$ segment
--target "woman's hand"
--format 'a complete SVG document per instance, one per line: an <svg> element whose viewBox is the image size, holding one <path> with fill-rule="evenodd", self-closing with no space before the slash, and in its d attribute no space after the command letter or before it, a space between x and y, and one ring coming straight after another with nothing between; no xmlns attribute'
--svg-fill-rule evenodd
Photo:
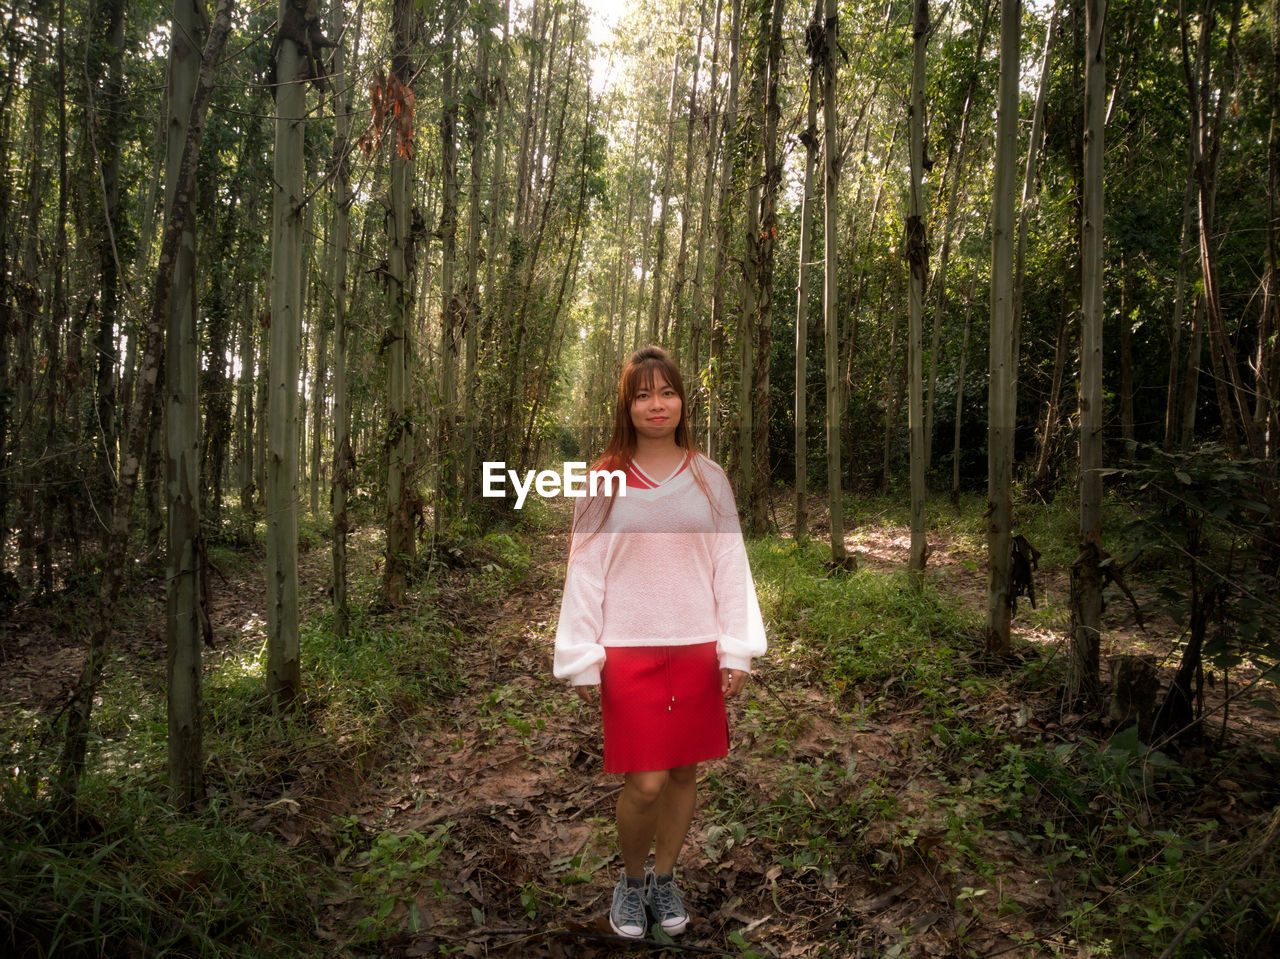
<svg viewBox="0 0 1280 959"><path fill-rule="evenodd" d="M599 688L598 684L594 685L578 685L574 687L577 694L582 701L590 705L595 703Z"/></svg>
<svg viewBox="0 0 1280 959"><path fill-rule="evenodd" d="M736 696L744 687L749 674L744 671L733 669L721 668L722 693L727 697Z"/></svg>

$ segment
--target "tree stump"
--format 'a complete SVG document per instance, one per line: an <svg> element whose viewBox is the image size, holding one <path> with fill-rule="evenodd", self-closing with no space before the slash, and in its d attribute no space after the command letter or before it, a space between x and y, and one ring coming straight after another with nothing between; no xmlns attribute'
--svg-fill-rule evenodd
<svg viewBox="0 0 1280 959"><path fill-rule="evenodd" d="M1108 661L1111 680L1111 693L1109 717L1118 730L1137 723L1140 741L1147 742L1151 731L1160 684L1153 656L1122 655L1111 657Z"/></svg>

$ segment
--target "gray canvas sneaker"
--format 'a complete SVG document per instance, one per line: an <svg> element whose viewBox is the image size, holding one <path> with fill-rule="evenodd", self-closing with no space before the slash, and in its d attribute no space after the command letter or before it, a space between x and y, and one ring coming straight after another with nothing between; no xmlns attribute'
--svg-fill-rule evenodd
<svg viewBox="0 0 1280 959"><path fill-rule="evenodd" d="M646 873L645 900L653 916L667 935L676 935L684 931L688 923L689 917L682 901L681 893L671 877L665 877L667 881L660 881L652 871Z"/></svg>
<svg viewBox="0 0 1280 959"><path fill-rule="evenodd" d="M624 872L615 887L609 918L611 927L618 935L630 938L642 938L646 930L645 896L643 887L628 886Z"/></svg>

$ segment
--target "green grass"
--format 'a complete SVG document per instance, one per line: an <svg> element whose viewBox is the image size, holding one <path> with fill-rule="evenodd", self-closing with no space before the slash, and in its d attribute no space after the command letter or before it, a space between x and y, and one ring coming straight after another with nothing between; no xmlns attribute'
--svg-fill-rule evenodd
<svg viewBox="0 0 1280 959"><path fill-rule="evenodd" d="M370 601L353 606L350 636L335 636L330 611L310 618L300 630L303 698L293 714L274 714L265 695L265 622L251 618L242 636L226 637L208 661L204 686L207 805L193 814L180 815L167 805L164 664L113 653L94 712L88 766L80 787L80 827L73 831L51 819L48 784L62 733L37 714L12 712L0 725L0 941L24 956L158 956L261 957L314 955L313 926L325 887L335 880L317 851L287 847L260 823L272 802L295 795L305 802L305 783L323 780L328 765L340 779L369 764L399 722L457 690L459 681L451 653L462 636L431 609L431 584L421 587L422 608L372 615L377 589L368 576L352 581L352 594ZM421 875L422 844L392 847L386 840L369 848L358 885L370 898L370 921L356 932L370 935L389 895L384 887L404 870ZM494 568L476 573L481 585L510 576L515 556L528 548L513 540ZM254 559L225 541L215 547L220 560L230 569ZM296 787L301 767L309 765L313 771Z"/></svg>
<svg viewBox="0 0 1280 959"><path fill-rule="evenodd" d="M1063 659L1050 649L1022 648L1022 663L993 672L980 655L980 615L928 582L915 589L903 574L869 569L832 577L822 545L767 539L747 544L772 647L758 666L767 690L743 702L740 721L757 743L747 759L708 776L705 856L719 864L748 842L788 879L820 889L867 876L889 888L907 862L934 861L952 894L958 955L964 954L965 929L1005 916L1026 916L1034 931L1023 954L1076 955L1069 942L1088 944L1090 955L1158 955L1202 903L1218 898L1189 931L1178 955L1248 956L1273 938L1280 892L1280 840L1268 846L1264 810L1275 805L1280 759L1253 750L1210 758L1198 769L1145 750L1130 737L1046 730L1044 717L1054 715ZM304 698L296 715L275 716L264 698L264 623L223 648L204 685L210 802L197 815L179 816L165 805L165 727L161 667L122 654L112 663L95 718L90 770L82 785L83 829L70 833L49 826L44 784L57 740L35 715L9 715L0 729L0 942L31 956L150 955L280 957L316 954L312 923L338 873L350 873L351 935L371 948L427 919L414 911L442 895L439 863L462 842L448 820L404 835L364 829L354 817L333 820L333 853L287 847L255 822L281 797L308 798L297 768L366 769L395 741L396 726L463 688L454 655L466 638L431 606L437 579L421 579L419 608L378 614L376 581L370 573L354 580L351 635L339 640L327 611L311 617L301 631ZM556 517L531 513L522 525L463 542L470 602L498 601L536 572L533 542ZM475 718L488 737L531 740L573 705L515 680L485 690ZM553 861L548 875L527 880L516 895L530 922L554 915L568 887L590 880L614 855L611 845L593 842L582 854ZM1055 564L1074 559L1073 510L1061 500L1050 507L1019 508L1021 527ZM798 755L795 746L816 721L794 695L809 692L832 704L821 718L851 738L878 729L887 759L824 745ZM981 554L984 528L976 496L958 512L939 504L934 528L956 550ZM1053 915L1034 916L1002 884L1014 867L1035 871L1057 891ZM906 522L905 510L872 501L861 508L860 522ZM857 930L866 919L850 913L842 927ZM834 956L845 946L836 932L828 943ZM246 561L229 544L227 562ZM1224 776L1239 788L1215 788Z"/></svg>
<svg viewBox="0 0 1280 959"><path fill-rule="evenodd" d="M826 549L815 542L800 550L791 542L771 539L751 542L749 552L762 610L769 625L771 648L768 661L786 669L821 678L837 696L857 690L881 698L894 686L897 694L930 699L951 684L948 677L957 658L973 648L979 626L974 617L929 587L915 589L904 574L888 575L864 568L850 575L829 576L825 565Z"/></svg>
<svg viewBox="0 0 1280 959"><path fill-rule="evenodd" d="M49 825L45 803L6 780L0 790L0 939L21 956L294 956L304 950L312 906L308 894L310 868L303 855L247 830L228 803L216 800L196 818L179 817L155 798L164 788L157 775L134 776L124 785L118 772L109 778L91 776L84 784L81 830L71 834Z"/></svg>
<svg viewBox="0 0 1280 959"><path fill-rule="evenodd" d="M965 926L985 918L1025 914L1026 907L1003 891L1002 878L1013 864L1039 871L1063 896L1056 916L1036 922L1039 937L1026 948L1050 955L1076 954L1066 943L1088 943L1091 955L1159 954L1203 903L1216 896L1213 906L1187 930L1176 955L1250 956L1275 939L1280 887L1280 841L1264 849L1268 817L1262 816L1280 759L1263 755L1250 760L1251 808L1230 827L1216 813L1233 804L1213 789L1214 766L1196 770L1141 747L1129 733L1102 739L1045 733L1029 720L1054 709L1063 665L1052 649L1021 646L1022 664L992 674L979 657L980 611L964 609L926 584L914 590L902 574L863 569L850 576L828 576L825 547L770 539L748 544L771 644L762 678L814 682L830 694L852 737L865 717L912 711L927 724L903 744L912 762L929 770L928 789L917 783L910 813L900 804L902 784L890 768L786 761L804 724L781 704L760 696L747 705L744 719L775 741L744 780L711 777L707 856L714 861L747 835L768 841L776 865L822 879L849 865L872 875L884 871L886 884L908 850L927 834L951 880L959 923L956 948L963 952ZM1054 504L1019 507L1019 529L1042 550L1042 564L1063 566L1075 559L1075 505L1062 497ZM957 515L941 505L936 522L953 549L982 551L985 531L976 499ZM856 523L906 524L906 511L872 501L856 512ZM1033 611L1028 606L1018 614L1049 625L1066 614L1060 605ZM993 723L993 710L1012 701L1017 724ZM1106 505L1117 530L1129 507L1113 498Z"/></svg>

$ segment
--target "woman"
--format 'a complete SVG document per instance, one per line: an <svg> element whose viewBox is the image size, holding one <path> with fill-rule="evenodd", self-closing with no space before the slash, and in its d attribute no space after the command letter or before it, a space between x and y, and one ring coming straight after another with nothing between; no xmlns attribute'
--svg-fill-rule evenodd
<svg viewBox="0 0 1280 959"><path fill-rule="evenodd" d="M617 806L617 828L624 868L613 895L609 922L618 935L640 938L646 931L646 906L667 934L681 933L689 921L673 871L694 814L698 762L726 756L729 742L724 697L738 694L746 682L752 658L765 651L765 636L730 485L722 469L693 449L680 370L662 348L648 347L634 352L620 376L613 435L595 468L626 471L626 495L585 497L576 508L567 574L555 644L555 676L570 680L585 703L593 703L599 690L603 722L605 771L625 774ZM655 853L653 870L645 869L651 845Z"/></svg>

